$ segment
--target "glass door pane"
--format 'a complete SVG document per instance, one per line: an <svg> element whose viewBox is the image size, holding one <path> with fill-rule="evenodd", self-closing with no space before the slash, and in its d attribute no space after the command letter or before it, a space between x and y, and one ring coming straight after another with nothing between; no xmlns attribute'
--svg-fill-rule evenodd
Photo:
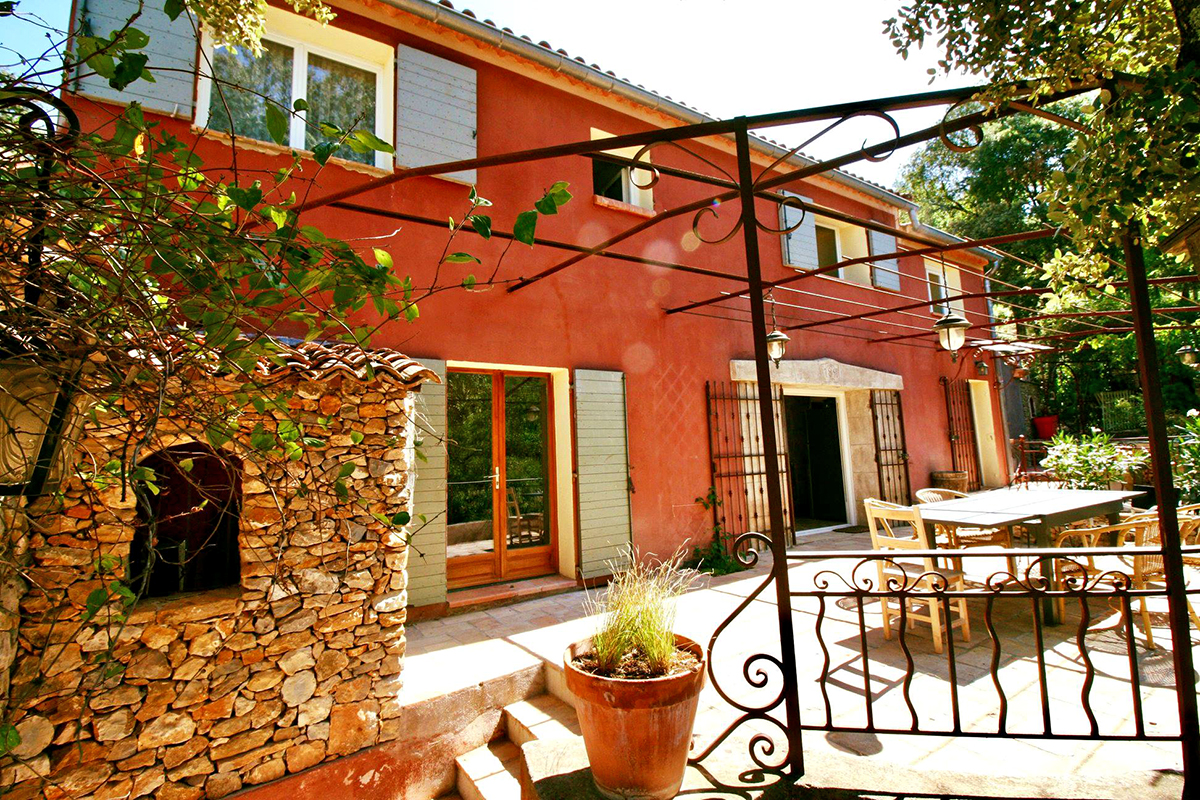
<svg viewBox="0 0 1200 800"><path fill-rule="evenodd" d="M504 380L505 471L506 546L509 550L550 544L549 472L550 456L549 377L544 376L505 375Z"/></svg>
<svg viewBox="0 0 1200 800"><path fill-rule="evenodd" d="M497 476L493 451L493 377L489 374L451 372L447 377L447 423L448 431L447 454L447 558L495 553L494 521L494 501Z"/></svg>

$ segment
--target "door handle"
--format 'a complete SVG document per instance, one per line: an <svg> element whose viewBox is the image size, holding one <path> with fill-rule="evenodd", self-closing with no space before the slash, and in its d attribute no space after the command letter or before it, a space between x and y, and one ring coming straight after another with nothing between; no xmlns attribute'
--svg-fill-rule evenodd
<svg viewBox="0 0 1200 800"><path fill-rule="evenodd" d="M493 475L494 485L495 491L499 491L500 487L500 471L498 466L494 468Z"/></svg>

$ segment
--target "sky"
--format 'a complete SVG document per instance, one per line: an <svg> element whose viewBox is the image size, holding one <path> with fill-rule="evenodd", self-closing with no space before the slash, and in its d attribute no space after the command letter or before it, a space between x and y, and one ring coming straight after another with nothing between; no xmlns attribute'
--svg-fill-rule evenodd
<svg viewBox="0 0 1200 800"><path fill-rule="evenodd" d="M884 32L883 20L893 15L901 0L606 0L602 3L575 0L462 0L455 5L561 50L716 117L748 115L968 85L979 81L967 76L940 77L931 84L926 70L936 65L938 53L929 46L903 61ZM20 17L36 15L60 30L66 25L71 0L20 0L17 17L0 17L0 64L12 64L15 52L28 57L46 50L45 30ZM889 137L891 129L879 119L851 120L804 150L810 155L825 159ZM902 150L883 162L858 162L849 171L891 187L909 151ZM923 109L896 115L903 131L934 123L941 117L938 109ZM817 130L810 127L778 128L761 133L789 145L798 145Z"/></svg>

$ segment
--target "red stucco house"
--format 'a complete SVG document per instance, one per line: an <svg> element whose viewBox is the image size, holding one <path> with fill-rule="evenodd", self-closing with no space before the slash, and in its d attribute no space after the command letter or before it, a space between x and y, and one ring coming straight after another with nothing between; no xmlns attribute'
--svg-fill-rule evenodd
<svg viewBox="0 0 1200 800"><path fill-rule="evenodd" d="M740 287L717 278L607 258L590 258L517 291L448 291L423 302L419 320L385 325L374 343L408 354L443 377L421 391L426 459L419 464L413 507L425 518L407 567L410 612L443 614L465 588L557 575L572 581L601 577L626 543L660 555L707 540L715 520L695 499L716 487L723 526L734 533L766 526L761 498L762 461L749 409L753 376L751 330L744 305L733 302L670 315L666 310ZM287 105L300 96L329 120L349 113L395 147L395 155L343 153L319 173L313 197L349 188L404 168L702 121L704 114L464 11L426 0L335 0L337 19L326 28L273 4L262 59L216 48L186 15L170 22L155 2L146 5L139 26L151 33L151 67L164 67L155 84L140 82L117 94L99 77L77 77L67 86L86 125L98 125L131 100L176 134L191 139L209 163L226 163L234 127L242 169L275 169L287 163L289 149L266 141L254 102L215 103L214 84L246 82ZM953 360L928 338L877 343L888 336L923 333L952 306L975 324L988 320L986 299L942 300L949 295L985 291L984 272L996 255L966 248L935 259L914 255L860 262L773 293L780 326L825 320L918 297L931 304L906 314L794 331L785 357L774 369L789 521L799 536L857 523L868 496L906 502L937 470L967 470L975 486L1002 486L1009 479L995 368L986 352ZM591 246L643 219L711 193L711 187L667 176L647 190L621 166L585 158L562 158L401 181L330 206L311 212L308 221L345 239L391 250L399 268L426 280L445 244L446 229L410 220L462 215L471 184L496 204L496 227L506 229L556 181L568 181L574 198L561 214L541 221L538 237ZM832 172L792 188L832 216L809 214L787 236L759 235L766 281L837 262L917 247L946 236L921 225L913 202L845 172ZM701 245L687 216L655 227L616 248L624 254L713 270L741 270L738 244ZM77 0L75 18L108 31L136 9L136 0ZM510 253L499 278L531 277L569 254L551 245ZM732 138L715 137L688 145L722 170L736 172ZM693 155L665 146L646 154L651 163L716 174ZM787 151L765 140L753 141L757 169L768 167ZM494 263L505 243L494 240L470 245L486 264ZM718 210L701 228L714 239L733 222ZM304 124L296 121L289 132L291 149L306 149ZM813 162L795 154L773 168L787 171ZM759 218L780 217L780 207L763 201ZM872 231L846 222L846 216L874 224ZM784 207L783 226L797 224Z"/></svg>

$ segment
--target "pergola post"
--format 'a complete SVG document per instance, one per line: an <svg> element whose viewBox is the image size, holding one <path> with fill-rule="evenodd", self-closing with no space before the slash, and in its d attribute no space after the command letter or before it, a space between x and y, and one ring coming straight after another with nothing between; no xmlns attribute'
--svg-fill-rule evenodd
<svg viewBox="0 0 1200 800"><path fill-rule="evenodd" d="M766 338L766 323L758 239L755 188L747 122L739 117L735 134L742 230L744 242L751 315L759 408L766 473L773 578L775 583L784 688L785 725L788 742L787 764L792 780L804 774L798 691L798 669L791 613L790 591L787 567L787 550L769 361Z"/></svg>
<svg viewBox="0 0 1200 800"><path fill-rule="evenodd" d="M1200 798L1200 719L1198 715L1195 673L1191 645L1191 628L1187 605L1186 584L1177 515L1177 496L1174 488L1157 353L1139 224L1131 221L1122 236L1132 309L1132 320L1139 360L1139 373L1145 400L1147 429L1156 493L1169 608L1169 620L1182 741L1182 754L1185 779L1184 798Z"/></svg>

